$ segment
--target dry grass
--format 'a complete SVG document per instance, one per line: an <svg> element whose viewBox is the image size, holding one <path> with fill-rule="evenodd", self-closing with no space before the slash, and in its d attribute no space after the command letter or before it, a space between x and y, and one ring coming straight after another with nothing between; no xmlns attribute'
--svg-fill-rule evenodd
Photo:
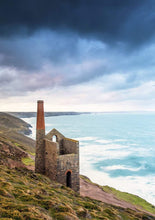
<svg viewBox="0 0 155 220"><path fill-rule="evenodd" d="M107 219L112 220L129 219L134 220L139 219L152 220L155 218L141 212L136 212L132 210L126 209L121 208L110 205L105 204L101 202L87 198L82 197L70 189L65 187L60 184L51 181L46 177L35 173L26 169L10 169L4 166L0 166L0 218L21 219Z"/></svg>

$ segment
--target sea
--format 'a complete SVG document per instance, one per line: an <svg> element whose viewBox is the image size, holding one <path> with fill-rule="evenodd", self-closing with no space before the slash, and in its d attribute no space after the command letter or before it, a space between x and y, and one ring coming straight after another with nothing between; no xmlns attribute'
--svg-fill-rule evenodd
<svg viewBox="0 0 155 220"><path fill-rule="evenodd" d="M101 185L108 185L122 191L134 194L143 198L155 206L155 113L142 112L144 113L95 113L75 115L45 117L46 129L47 134L51 129L56 128L64 135L69 138L72 138L78 140L80 144L80 174L85 175L91 179L92 181ZM31 137L35 139L36 133L36 118L32 117L33 118L24 118L24 120L32 125L32 132Z"/></svg>

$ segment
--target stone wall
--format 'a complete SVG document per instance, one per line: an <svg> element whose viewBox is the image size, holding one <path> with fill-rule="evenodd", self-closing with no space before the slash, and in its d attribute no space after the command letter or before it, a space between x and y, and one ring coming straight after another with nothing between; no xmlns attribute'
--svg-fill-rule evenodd
<svg viewBox="0 0 155 220"><path fill-rule="evenodd" d="M74 191L79 192L79 158L78 154L69 154L65 155L61 155L58 157L57 164L57 181L62 184L65 185L66 185L66 175L67 171L71 171L71 183L72 187L71 187Z"/></svg>
<svg viewBox="0 0 155 220"><path fill-rule="evenodd" d="M55 129L52 129L46 136L46 138L52 141L52 137L55 136L57 137L57 142L58 142L64 138L64 137L60 132Z"/></svg>
<svg viewBox="0 0 155 220"><path fill-rule="evenodd" d="M79 142L75 140L67 138L64 138L63 141L63 154L78 154L79 152Z"/></svg>
<svg viewBox="0 0 155 220"><path fill-rule="evenodd" d="M45 139L45 174L52 180L57 181L57 161L59 149L59 147L58 143L50 141L50 140Z"/></svg>
<svg viewBox="0 0 155 220"><path fill-rule="evenodd" d="M35 172L43 174L45 173L45 166L44 151L45 146L44 144L45 130L43 129L38 129L36 132L36 149L35 164Z"/></svg>
<svg viewBox="0 0 155 220"><path fill-rule="evenodd" d="M53 140L53 136L56 136L56 141L59 145L59 154L62 154L63 152L63 145L62 147L63 142L62 144L64 136L58 131L56 129L52 129L46 136L46 140L47 139L52 141Z"/></svg>
<svg viewBox="0 0 155 220"><path fill-rule="evenodd" d="M71 187L74 191L79 192L79 142L75 140L67 138L64 137L60 132L55 129L51 131L44 137L43 133L42 133L38 130L37 137L37 141L36 162L36 171L42 173L43 166L44 164L44 171L45 175L49 177L50 179L58 182L64 185L67 185L67 177L68 175L68 182L72 184L67 186ZM56 142L55 143L52 139L55 134L56 138ZM69 174L71 173L71 179L69 175ZM68 170L70 173L67 174Z"/></svg>

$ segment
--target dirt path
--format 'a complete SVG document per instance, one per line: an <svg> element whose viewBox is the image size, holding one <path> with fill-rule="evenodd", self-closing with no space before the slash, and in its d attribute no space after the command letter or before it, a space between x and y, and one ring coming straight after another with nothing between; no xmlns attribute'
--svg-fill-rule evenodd
<svg viewBox="0 0 155 220"><path fill-rule="evenodd" d="M105 192L100 188L99 187L84 180L80 178L80 195L85 197L85 196L89 197L93 199L99 200L105 203L106 203L118 206L125 208L129 208L135 210L137 210L135 206L127 202L120 200L119 200L112 194Z"/></svg>
<svg viewBox="0 0 155 220"><path fill-rule="evenodd" d="M80 195L84 197L90 197L90 198L98 200L105 203L117 206L124 208L128 208L137 211L141 210L142 211L145 213L152 215L150 216L155 216L154 214L142 209L122 200L117 199L113 194L109 193L108 193L104 191L99 187L98 186L93 184L86 181L81 178L80 179Z"/></svg>

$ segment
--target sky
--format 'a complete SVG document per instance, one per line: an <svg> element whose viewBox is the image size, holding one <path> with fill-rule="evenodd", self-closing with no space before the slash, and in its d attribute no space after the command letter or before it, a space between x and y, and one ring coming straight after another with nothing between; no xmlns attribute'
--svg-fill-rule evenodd
<svg viewBox="0 0 155 220"><path fill-rule="evenodd" d="M44 100L45 104L45 111L91 111L95 112L114 111L155 111L155 105L155 4L154 0L64 0L2 0L0 3L0 111L36 111L36 104L37 100Z"/></svg>

